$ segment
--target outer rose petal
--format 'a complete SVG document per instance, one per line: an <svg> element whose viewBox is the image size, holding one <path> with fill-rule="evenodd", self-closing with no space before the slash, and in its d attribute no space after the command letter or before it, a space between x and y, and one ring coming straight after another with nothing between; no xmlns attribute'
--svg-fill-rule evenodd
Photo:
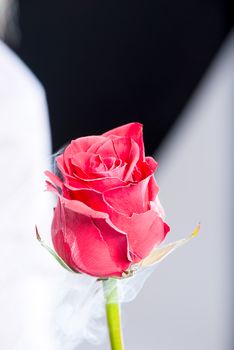
<svg viewBox="0 0 234 350"><path fill-rule="evenodd" d="M130 216L135 213L143 213L149 209L149 203L155 196L158 191L156 184L152 179L154 175L152 175L137 183L131 183L126 186L122 187L115 188L108 190L103 193L104 200L112 207L117 211L125 215Z"/></svg>
<svg viewBox="0 0 234 350"><path fill-rule="evenodd" d="M56 160L57 166L60 171L61 172L63 176L67 173L69 172L69 171L66 166L64 160L64 154L62 154L58 156L57 155Z"/></svg>
<svg viewBox="0 0 234 350"><path fill-rule="evenodd" d="M99 277L114 276L122 276L122 273L129 267L130 263L128 256L128 247L127 240L125 235L108 224L104 218L93 218L88 215L81 214L67 208L59 201L55 211L52 226L52 238L55 250L64 260L69 266L78 271L84 272L90 275Z"/></svg>
<svg viewBox="0 0 234 350"><path fill-rule="evenodd" d="M115 226L122 230L126 232L128 237L129 247L130 252L133 262L136 263L148 256L154 247L159 245L164 239L169 231L169 227L154 209L150 209L150 210L144 213L140 214L134 214L130 217L125 216L115 212L113 209L110 216L111 220Z"/></svg>
<svg viewBox="0 0 234 350"><path fill-rule="evenodd" d="M71 157L76 154L80 152L87 152L92 145L101 143L105 141L105 137L96 135L94 136L89 136L77 138L76 140L71 141L71 142L66 148L64 152L65 158L67 158Z"/></svg>
<svg viewBox="0 0 234 350"><path fill-rule="evenodd" d="M129 249L133 262L138 262L148 255L154 247L158 245L162 242L169 230L169 228L167 224L163 222L162 213L160 208L158 208L158 202L151 202L151 208L146 212L139 214L134 213L131 217L116 211L118 209L110 206L104 200L103 202L102 194L91 190L78 190L74 193L76 201L81 201L90 208L97 212L107 213L111 220L111 221L116 228L126 233L129 245Z"/></svg>
<svg viewBox="0 0 234 350"><path fill-rule="evenodd" d="M153 176L151 176L149 181L148 188L149 201L153 201L155 200L157 195L159 191L159 189L156 183L155 177Z"/></svg>
<svg viewBox="0 0 234 350"><path fill-rule="evenodd" d="M103 134L103 136L112 136L110 135L119 136L123 136L131 138L138 144L140 152L140 160L144 160L144 151L143 134L143 130L142 132L143 127L142 124L135 122L137 123L130 123L113 129Z"/></svg>
<svg viewBox="0 0 234 350"><path fill-rule="evenodd" d="M63 187L63 183L59 177L53 173L49 171L45 171L45 175L58 187L61 188Z"/></svg>
<svg viewBox="0 0 234 350"><path fill-rule="evenodd" d="M106 213L106 215L109 211L109 208L105 201L104 202L102 194L92 189L76 189L78 190L70 191L70 195L71 199L78 201L83 203L94 210L99 212Z"/></svg>
<svg viewBox="0 0 234 350"><path fill-rule="evenodd" d="M121 214L110 207L102 200L102 196L100 193L90 190L77 190L77 200L67 200L61 197L61 201L63 204L64 211L73 212L74 217L87 216L93 225L94 222L101 232L104 239L110 240L111 244L109 246L110 251L113 251L112 256L115 252L114 247L121 248L118 244L119 237L116 233L121 235L120 231L126 233L127 237L125 237L128 243L124 255L130 253L133 262L138 262L148 255L154 247L161 243L169 231L169 228L167 224L163 222L160 211L157 210L157 203L151 202L152 208L146 212L141 214L134 214L130 217ZM60 213L59 224L57 229L58 235L58 241L62 248L65 243L64 251L61 251L61 257L73 268L89 273L76 265L75 266L71 263L74 259L73 255L67 252L72 242L67 241L64 234L67 230L66 221ZM103 222L105 222L107 229L105 238L104 237ZM116 242L109 234L110 230L116 238ZM68 221L72 222L73 218L69 216ZM111 221L110 223L108 217L110 217ZM55 248L59 254L60 254L56 247ZM80 202L82 199L84 203Z"/></svg>
<svg viewBox="0 0 234 350"><path fill-rule="evenodd" d="M68 189L70 199L77 200L84 203L93 209L102 212L109 213L112 209L124 215L129 216L133 215L135 213L141 213L145 212L149 210L149 203L154 200L158 191L158 189L153 176L149 177L138 183L130 184L105 191L101 193L95 189L91 188L83 187L74 187L67 185L64 186Z"/></svg>

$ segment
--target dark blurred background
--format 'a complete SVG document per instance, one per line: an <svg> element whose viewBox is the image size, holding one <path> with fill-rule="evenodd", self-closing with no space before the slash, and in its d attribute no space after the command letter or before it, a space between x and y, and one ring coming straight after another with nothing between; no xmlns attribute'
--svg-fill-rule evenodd
<svg viewBox="0 0 234 350"><path fill-rule="evenodd" d="M85 135L101 133L112 127L135 120L143 122L146 148L147 153L153 153L175 121L197 85L233 24L233 5L230 0L184 0L172 1L162 0L106 1L53 0L47 1L19 0L19 23L21 35L21 41L16 51L42 82L46 90L50 114L53 145L54 152L70 139Z"/></svg>

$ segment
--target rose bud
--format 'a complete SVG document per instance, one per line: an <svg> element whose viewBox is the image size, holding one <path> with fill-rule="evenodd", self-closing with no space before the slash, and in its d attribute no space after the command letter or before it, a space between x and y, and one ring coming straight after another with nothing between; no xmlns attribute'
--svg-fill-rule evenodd
<svg viewBox="0 0 234 350"><path fill-rule="evenodd" d="M61 259L74 271L81 272L97 277L120 277L130 270L132 265L140 262L150 254L152 250L162 242L169 231L169 227L164 221L163 210L158 199L158 187L155 182L154 173L158 165L152 157L145 157L142 129L142 125L138 123L131 123L114 129L99 136L92 136L82 137L72 141L56 159L56 164L59 171L59 176L47 170L46 174L52 182L48 182L48 189L57 193L58 201L54 214L51 231L54 248Z"/></svg>

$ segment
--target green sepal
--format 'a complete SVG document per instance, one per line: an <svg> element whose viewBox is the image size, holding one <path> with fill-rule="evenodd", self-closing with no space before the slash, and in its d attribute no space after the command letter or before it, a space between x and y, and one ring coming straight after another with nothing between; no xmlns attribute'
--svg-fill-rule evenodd
<svg viewBox="0 0 234 350"><path fill-rule="evenodd" d="M57 253L42 240L40 235L39 234L37 226L35 226L36 232L36 237L39 242L43 248L45 248L56 260L61 266L70 272L77 273L79 273L71 269Z"/></svg>
<svg viewBox="0 0 234 350"><path fill-rule="evenodd" d="M200 229L200 224L198 224L193 232L187 237L166 245L162 247L158 248L152 252L149 256L145 258L140 262L138 266L140 267L144 267L151 266L160 262L176 249L182 246L187 243L197 235Z"/></svg>

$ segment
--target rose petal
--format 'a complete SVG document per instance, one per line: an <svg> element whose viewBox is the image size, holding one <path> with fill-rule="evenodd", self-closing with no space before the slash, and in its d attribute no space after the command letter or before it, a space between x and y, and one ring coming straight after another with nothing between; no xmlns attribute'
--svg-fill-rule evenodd
<svg viewBox="0 0 234 350"><path fill-rule="evenodd" d="M85 179L79 178L77 175L76 177L66 176L67 183L66 181L65 186L69 188L68 186L75 188L91 188L97 190L95 191L103 192L109 189L121 186L125 186L127 184L119 178L109 177L93 179Z"/></svg>
<svg viewBox="0 0 234 350"><path fill-rule="evenodd" d="M72 174L80 177L84 179L92 178L101 177L100 172L104 173L106 170L106 166L102 162L102 160L100 156L95 154L90 153L80 152L73 156L70 160L71 166L70 164L70 169L72 169Z"/></svg>
<svg viewBox="0 0 234 350"><path fill-rule="evenodd" d="M149 201L152 196L151 189L152 185L150 188L150 192L149 194L148 185L151 177L149 177L137 183L131 183L127 186L115 188L108 190L103 193L104 200L112 207L117 211L125 215L130 216L134 213L143 213L149 209Z"/></svg>
<svg viewBox="0 0 234 350"><path fill-rule="evenodd" d="M89 153L80 152L72 158L71 157L70 162L66 162L71 165L69 165L71 176L78 177L84 181L106 177L110 177L123 178L126 171L126 163L121 166L122 162L121 160L115 160L116 167L112 167L112 169L108 170L106 164L100 156L95 154Z"/></svg>
<svg viewBox="0 0 234 350"><path fill-rule="evenodd" d="M145 159L145 163L148 165L149 169L151 169L152 172L155 172L157 168L158 164L154 159L155 158L150 157L146 157Z"/></svg>
<svg viewBox="0 0 234 350"><path fill-rule="evenodd" d="M57 195L60 195L57 187L49 181L46 180L46 190L54 193Z"/></svg>
<svg viewBox="0 0 234 350"><path fill-rule="evenodd" d="M99 172L98 175L99 176L96 176L96 179L101 178L109 177L110 178L116 178L120 179L124 177L124 173L126 172L126 165L122 166L124 167L117 168L110 171L103 172ZM96 174L97 173L90 173L90 177L94 179Z"/></svg>
<svg viewBox="0 0 234 350"><path fill-rule="evenodd" d="M86 181L85 181L80 178L76 176L76 177L68 175L65 176L65 181L64 186L68 188L69 189L73 190L85 188L89 188L88 184L86 184Z"/></svg>
<svg viewBox="0 0 234 350"><path fill-rule="evenodd" d="M93 209L100 212L108 213L109 208L105 201L104 202L103 197L101 193L96 191L92 189L80 189L76 190L70 191L70 198L81 202Z"/></svg>
<svg viewBox="0 0 234 350"><path fill-rule="evenodd" d="M125 164L126 162L126 172L124 177L123 180L127 181L131 179L132 179L132 173L136 165L139 160L139 148L137 144L134 140L124 137L125 138L120 137L112 139L114 149L117 156L117 158L121 159Z"/></svg>
<svg viewBox="0 0 234 350"><path fill-rule="evenodd" d="M167 224L163 222L159 212L155 210L155 205L152 204L151 209L141 214L134 214L130 217L127 216L118 212L113 208L108 206L104 201L103 203L102 195L92 190L80 190L76 192L77 200L67 200L61 196L60 199L64 209L69 209L76 215L85 215L94 220L104 220L107 224L110 230L110 226L114 231L117 231L122 234L126 232L127 238L127 242L133 262L138 262L147 256L153 248L160 244L165 237L169 230L169 228ZM61 225L64 221L64 218L61 218ZM60 257L64 259L64 255ZM111 223L109 220L110 217Z"/></svg>
<svg viewBox="0 0 234 350"><path fill-rule="evenodd" d="M118 156L115 151L112 140L109 138L105 138L105 142L98 144L94 145L90 148L90 152L96 153L103 157L103 158L107 158L111 157L118 158Z"/></svg>
<svg viewBox="0 0 234 350"><path fill-rule="evenodd" d="M139 156L140 160L143 160L144 158L144 151L143 134L142 130L143 128L142 124L135 122L137 123L130 123L113 129L103 134L102 136L109 136L113 135L116 136L125 136L131 138L138 144L140 152Z"/></svg>
<svg viewBox="0 0 234 350"><path fill-rule="evenodd" d="M61 156L57 157L57 162L59 161L58 167L62 165L63 169L64 169L69 172L70 168L70 165L69 160L74 157L77 153L83 152L87 152L90 147L96 143L100 142L104 142L102 141L106 138L102 136L85 136L87 137L82 137L75 140L72 140L70 144L66 147L64 151L62 161L63 159L63 164L61 164Z"/></svg>
<svg viewBox="0 0 234 350"><path fill-rule="evenodd" d="M71 141L71 142L67 148L65 149L64 154L66 158L72 157L74 155L80 152L87 152L91 146L95 145L93 144L98 144L103 142L107 139L103 136L96 135L92 136L89 136L81 137Z"/></svg>
<svg viewBox="0 0 234 350"><path fill-rule="evenodd" d="M156 197L159 191L159 189L156 183L155 177L152 175L150 178L148 186L148 197L149 201L153 201L152 202L156 199Z"/></svg>
<svg viewBox="0 0 234 350"><path fill-rule="evenodd" d="M121 160L117 159L114 157L104 157L106 158L102 158L103 163L106 165L108 171L109 170L110 170L119 166L122 164Z"/></svg>
<svg viewBox="0 0 234 350"><path fill-rule="evenodd" d="M62 175L66 175L64 174L69 173L69 169L67 169L67 167L64 161L64 154L62 154L57 157L56 158L56 163L58 168L62 174Z"/></svg>
<svg viewBox="0 0 234 350"><path fill-rule="evenodd" d="M146 157L144 162L140 161L139 161L133 171L132 175L133 181L134 181L138 182L147 177L151 175L156 171L158 163L151 157Z"/></svg>
<svg viewBox="0 0 234 350"><path fill-rule="evenodd" d="M63 214L60 201L59 200L56 209L55 207L51 231L53 244L55 249L58 254L67 265L74 270L77 271L77 267L75 263L72 258L71 246L65 241L63 232L62 228L64 223L63 218Z"/></svg>
<svg viewBox="0 0 234 350"><path fill-rule="evenodd" d="M54 247L57 252L69 266L77 270L97 277L122 276L122 273L129 267L130 263L128 259L128 245L126 236L122 233L112 227L103 219L98 218L94 219L87 215L74 212L66 207L61 211L59 203L55 210L54 218L52 226L52 236Z"/></svg>
<svg viewBox="0 0 234 350"><path fill-rule="evenodd" d="M58 187L61 188L63 187L63 183L59 177L53 173L49 171L46 171L44 172L47 177Z"/></svg>
<svg viewBox="0 0 234 350"><path fill-rule="evenodd" d="M169 227L162 219L154 209L151 209L146 212L139 214L134 214L130 217L118 214L113 209L110 213L110 218L114 225L123 231L127 233L129 245L129 249L134 263L138 262L147 256L151 252L153 248L159 245L164 239L169 231Z"/></svg>
<svg viewBox="0 0 234 350"><path fill-rule="evenodd" d="M122 160L122 162L126 163L126 171L123 180L127 181L139 159L139 148L136 142L130 138L124 137L115 137L111 139L106 138L106 142L105 142L98 147L97 148L95 144L95 148L89 148L94 152L98 153L102 158L114 157L118 159Z"/></svg>
<svg viewBox="0 0 234 350"><path fill-rule="evenodd" d="M97 218L108 219L109 217L109 215L107 213L98 211L93 209L84 203L81 202L77 200L66 199L66 198L59 196L61 204L63 205L63 207L71 210L76 213L89 216L89 217L93 218Z"/></svg>

